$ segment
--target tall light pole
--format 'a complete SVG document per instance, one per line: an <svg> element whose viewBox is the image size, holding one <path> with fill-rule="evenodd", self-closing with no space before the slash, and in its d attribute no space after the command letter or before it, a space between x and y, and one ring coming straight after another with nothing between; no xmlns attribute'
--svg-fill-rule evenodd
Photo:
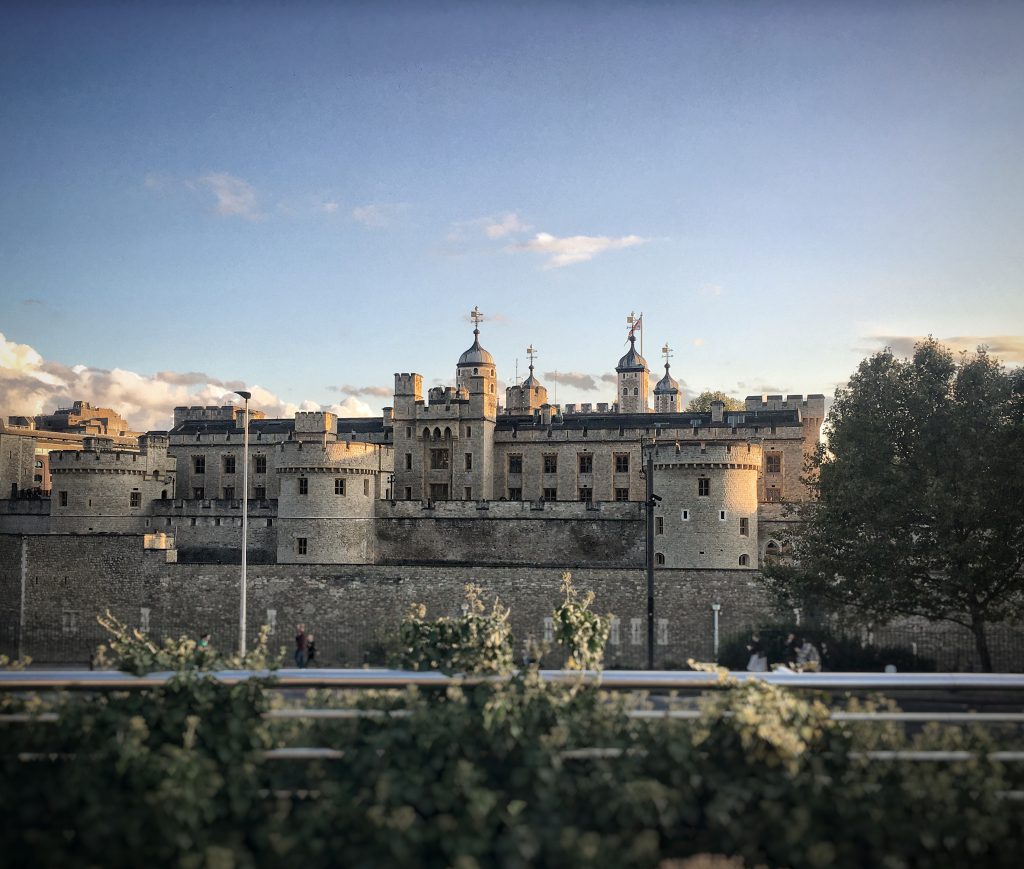
<svg viewBox="0 0 1024 869"><path fill-rule="evenodd" d="M247 552L248 456L249 434L249 417L248 404L252 394L247 391L236 391L235 394L243 398L245 403L244 410L243 453L242 462L243 466L242 507L242 536L239 621L239 655L244 657L246 650L246 634L247 580L246 574L247 568Z"/></svg>

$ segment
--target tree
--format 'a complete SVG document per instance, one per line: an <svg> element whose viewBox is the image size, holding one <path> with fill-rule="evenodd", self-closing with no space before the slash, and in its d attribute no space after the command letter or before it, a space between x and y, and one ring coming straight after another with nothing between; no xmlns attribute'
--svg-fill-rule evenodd
<svg viewBox="0 0 1024 869"><path fill-rule="evenodd" d="M896 359L888 348L863 361L846 388L839 389L826 427L828 447L819 447L809 462L809 479L818 499L799 508L804 524L796 536L796 563L770 565L766 571L767 584L789 604L841 606L850 617L886 621L897 615L952 621L971 630L984 670L993 668L985 629L990 623L1022 619L1024 606L1024 369L1007 370L983 350L957 357L931 338L917 344L912 360Z"/></svg>
<svg viewBox="0 0 1024 869"><path fill-rule="evenodd" d="M686 408L686 412L710 412L712 402L719 401L724 402L726 411L736 411L743 410L745 406L742 401L726 395L720 391L704 391L690 401Z"/></svg>

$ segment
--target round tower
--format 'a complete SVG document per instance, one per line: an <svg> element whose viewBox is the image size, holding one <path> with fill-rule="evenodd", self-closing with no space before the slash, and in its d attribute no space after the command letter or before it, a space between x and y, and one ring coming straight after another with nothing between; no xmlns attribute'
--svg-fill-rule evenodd
<svg viewBox="0 0 1024 869"><path fill-rule="evenodd" d="M629 336L630 349L619 361L616 367L618 388L617 399L619 413L645 413L649 411L647 400L649 389L649 371L646 361L635 348L636 337L632 332Z"/></svg>
<svg viewBox="0 0 1024 869"><path fill-rule="evenodd" d="M661 497L655 512L655 564L665 568L757 569L758 509L757 483L762 461L762 447L759 441L722 441L659 443L654 454L655 490Z"/></svg>
<svg viewBox="0 0 1024 869"><path fill-rule="evenodd" d="M484 394L490 396L496 403L496 371L493 356L480 345L479 338L479 324L484 317L476 306L470 314L474 324L474 342L459 358L456 369L456 389L465 390L468 395L474 392L473 378L479 377L483 378L482 385Z"/></svg>

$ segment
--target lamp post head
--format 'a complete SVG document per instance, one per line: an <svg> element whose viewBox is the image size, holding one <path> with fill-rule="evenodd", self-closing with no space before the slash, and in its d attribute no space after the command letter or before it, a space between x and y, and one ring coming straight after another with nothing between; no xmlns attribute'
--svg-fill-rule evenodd
<svg viewBox="0 0 1024 869"><path fill-rule="evenodd" d="M234 395L235 394L247 401L251 398L251 393L247 391L235 391Z"/></svg>

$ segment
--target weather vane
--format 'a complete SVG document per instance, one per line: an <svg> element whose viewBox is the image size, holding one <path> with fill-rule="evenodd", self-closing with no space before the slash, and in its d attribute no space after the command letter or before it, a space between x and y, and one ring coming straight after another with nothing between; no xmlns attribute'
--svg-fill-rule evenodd
<svg viewBox="0 0 1024 869"><path fill-rule="evenodd" d="M484 315L479 310L478 306L475 306L471 313L470 317L474 324L474 330L475 332L479 330L479 325L484 319Z"/></svg>
<svg viewBox="0 0 1024 869"><path fill-rule="evenodd" d="M532 374L534 366L534 360L538 354L537 354L531 343L531 345L527 349L527 354L530 361L529 367Z"/></svg>
<svg viewBox="0 0 1024 869"><path fill-rule="evenodd" d="M665 360L666 368L668 368L669 364L669 360L673 355L670 348L668 343L666 342L661 351L663 356Z"/></svg>

